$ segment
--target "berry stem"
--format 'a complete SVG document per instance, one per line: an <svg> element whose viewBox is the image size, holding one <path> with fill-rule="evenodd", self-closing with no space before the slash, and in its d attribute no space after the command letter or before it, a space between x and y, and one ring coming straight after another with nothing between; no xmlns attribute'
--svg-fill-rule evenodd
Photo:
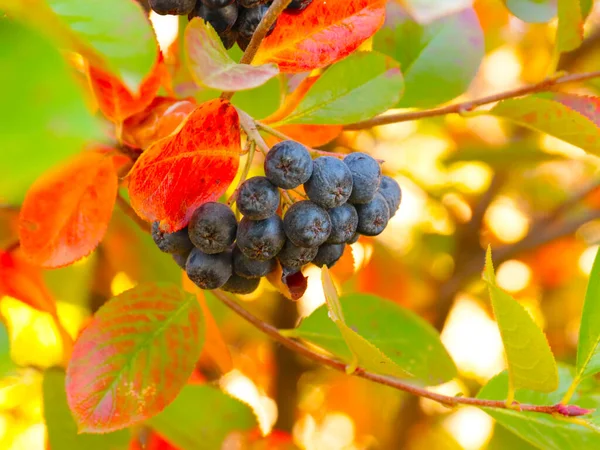
<svg viewBox="0 0 600 450"><path fill-rule="evenodd" d="M540 82L492 95L460 103L451 104L446 106L418 111L414 111L378 116L374 118L345 126L344 130L359 130L371 128L376 126L409 121L455 113L460 114L471 111L477 107L507 99L518 97L529 94L551 90L553 87L572 82L578 82L600 77L600 71L570 74L554 77L550 77Z"/></svg>
<svg viewBox="0 0 600 450"><path fill-rule="evenodd" d="M150 225L140 217L136 213L128 202L124 199L120 193L117 195L116 202L117 204L125 214L129 217L145 232L150 233Z"/></svg>
<svg viewBox="0 0 600 450"><path fill-rule="evenodd" d="M294 201L286 190L282 189L281 188L281 193L285 203L289 206L293 205L294 203Z"/></svg>
<svg viewBox="0 0 600 450"><path fill-rule="evenodd" d="M272 26L276 21L279 16L287 7L292 0L274 0L267 12L261 20L252 37L240 61L241 64L251 64L259 48L261 43L266 36ZM229 101L232 98L235 92L223 92L220 97Z"/></svg>
<svg viewBox="0 0 600 450"><path fill-rule="evenodd" d="M236 201L239 191L240 187L246 180L251 167L255 152L256 146L256 142L252 140L249 140L249 149L243 170L236 188L230 197L227 201L227 205L230 206Z"/></svg>
<svg viewBox="0 0 600 450"><path fill-rule="evenodd" d="M291 350L321 364L345 373L348 365L344 362L338 360L321 353L316 352L311 349L279 332L277 328L263 321L248 311L234 300L226 293L216 289L213 294L223 303L234 312L271 338ZM353 374L362 378L381 384L421 397L430 399L449 407L460 405L468 405L499 409L515 409L515 403L508 405L505 400L491 400L468 397L449 396L437 393L408 383L400 379L370 372L358 366ZM522 411L535 412L560 416L567 420L572 417L583 416L593 411L573 406L567 406L560 404L552 405L518 404L518 409Z"/></svg>

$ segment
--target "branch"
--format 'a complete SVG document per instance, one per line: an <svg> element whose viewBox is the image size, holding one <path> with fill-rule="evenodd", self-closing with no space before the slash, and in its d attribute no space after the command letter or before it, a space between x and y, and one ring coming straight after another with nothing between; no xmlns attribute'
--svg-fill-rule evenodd
<svg viewBox="0 0 600 450"><path fill-rule="evenodd" d="M467 397L460 397L448 396L427 390L410 384L398 378L382 375L367 371L359 367L353 372L359 377L400 390L420 397L427 398L447 406L468 405L501 409L509 409L550 414L556 414L570 417L586 415L591 411L572 405L535 405L514 403L508 406L504 400L490 400ZM347 367L345 363L316 352L301 344L283 335L274 327L255 316L244 308L222 291L217 290L212 292L217 298L234 312L271 338L291 350L306 357L320 364L345 373Z"/></svg>
<svg viewBox="0 0 600 450"><path fill-rule="evenodd" d="M151 233L150 225L138 216L129 203L118 193L116 200L117 204L125 214L133 220L144 232Z"/></svg>
<svg viewBox="0 0 600 450"><path fill-rule="evenodd" d="M279 16L291 2L291 0L275 0L271 5L256 29L240 61L241 64L250 64L253 60L259 48L261 43L268 33L271 27L277 20ZM221 96L221 98L229 100L231 99L235 92L224 92Z"/></svg>
<svg viewBox="0 0 600 450"><path fill-rule="evenodd" d="M359 130L387 124L403 122L455 113L462 113L471 111L477 107L487 104L494 103L498 101L549 90L556 86L572 82L582 81L600 77L600 71L595 71L586 73L570 74L546 79L540 82L511 90L473 100L425 110L392 114L380 116L367 120L348 125L343 128L346 130Z"/></svg>

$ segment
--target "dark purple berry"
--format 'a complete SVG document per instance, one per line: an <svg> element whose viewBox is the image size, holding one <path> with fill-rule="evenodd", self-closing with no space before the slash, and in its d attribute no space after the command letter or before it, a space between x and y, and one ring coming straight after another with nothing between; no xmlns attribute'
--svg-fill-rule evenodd
<svg viewBox="0 0 600 450"><path fill-rule="evenodd" d="M285 11L287 12L294 13L298 13L302 11L309 6L312 2L312 0L292 0L290 4L288 6Z"/></svg>
<svg viewBox="0 0 600 450"><path fill-rule="evenodd" d="M306 192L310 200L323 207L328 209L337 207L345 203L351 195L353 182L352 175L348 166L335 157L323 156L313 160L313 171L311 176L304 186Z"/></svg>
<svg viewBox="0 0 600 450"><path fill-rule="evenodd" d="M349 168L352 174L353 182L353 186L351 194L348 200L350 203L361 204L371 201L378 189L381 181L381 168L378 162L368 154L358 152L347 155L343 161Z"/></svg>
<svg viewBox="0 0 600 450"><path fill-rule="evenodd" d="M237 222L234 213L227 205L216 202L207 202L198 207L193 213L188 226L189 237L193 244L204 253L213 254L222 252L229 248L233 243L235 239L237 228Z"/></svg>
<svg viewBox="0 0 600 450"><path fill-rule="evenodd" d="M220 38L225 49L229 49L233 47L237 40L239 35L238 31L234 29L231 29L231 30L223 32L218 34Z"/></svg>
<svg viewBox="0 0 600 450"><path fill-rule="evenodd" d="M243 37L238 33L238 36L236 41L241 50L244 51L246 50L250 42L251 38L247 38Z"/></svg>
<svg viewBox="0 0 600 450"><path fill-rule="evenodd" d="M240 222L238 227L236 244L243 253L249 258L264 261L275 257L285 243L285 235L282 221L279 216L274 215L266 219L255 221L244 217Z"/></svg>
<svg viewBox="0 0 600 450"><path fill-rule="evenodd" d="M245 278L259 278L265 276L274 270L276 266L276 263L274 259L270 259L262 261L249 258L236 246L233 250L233 270L235 274Z"/></svg>
<svg viewBox="0 0 600 450"><path fill-rule="evenodd" d="M278 259L282 266L291 269L298 269L312 261L315 256L317 255L318 249L317 247L309 247L309 248L297 246L287 239L284 246L277 256Z"/></svg>
<svg viewBox="0 0 600 450"><path fill-rule="evenodd" d="M378 192L370 203L355 205L358 215L358 225L357 229L358 233L368 236L375 236L381 233L385 228L389 220L389 207L384 197L379 193Z"/></svg>
<svg viewBox="0 0 600 450"><path fill-rule="evenodd" d="M160 230L158 221L152 224L152 236L154 241L160 250L166 253L175 254L187 254L194 247L188 236L188 231L187 227L174 233L167 233Z"/></svg>
<svg viewBox="0 0 600 450"><path fill-rule="evenodd" d="M388 176L383 176L380 184L379 191L386 201L388 205L390 214L390 218L394 216L398 209L401 203L402 195L401 189L397 182L392 178Z"/></svg>
<svg viewBox="0 0 600 450"><path fill-rule="evenodd" d="M240 294L250 294L256 290L260 282L260 278L255 278L251 279L238 276L234 272L229 279L221 288L222 290L233 293Z"/></svg>
<svg viewBox="0 0 600 450"><path fill-rule="evenodd" d="M332 244L341 244L346 242L354 236L358 225L358 215L355 208L350 204L346 203L338 207L328 210L332 226L331 234L326 242Z"/></svg>
<svg viewBox="0 0 600 450"><path fill-rule="evenodd" d="M151 9L160 15L184 15L189 14L193 10L197 0L149 0L149 5Z"/></svg>
<svg viewBox="0 0 600 450"><path fill-rule="evenodd" d="M328 238L331 232L331 221L327 211L314 203L310 201L300 201L292 205L286 213L283 221L285 232L289 240L296 245L302 247L316 247L324 243Z"/></svg>
<svg viewBox="0 0 600 450"><path fill-rule="evenodd" d="M186 266L186 262L188 257L191 250L190 251L190 252L182 254L173 254L172 257L176 264L181 268L185 270Z"/></svg>
<svg viewBox="0 0 600 450"><path fill-rule="evenodd" d="M306 182L310 178L313 168L313 161L308 151L305 146L297 142L291 140L287 140L274 145L267 154L264 164L264 171L267 178L275 185L281 188L288 189L293 189Z"/></svg>
<svg viewBox="0 0 600 450"><path fill-rule="evenodd" d="M268 6L263 4L262 4L255 7L247 8L240 7L239 18L236 24L238 30L241 38L250 39L254 33L260 22L268 10ZM267 35L271 33L274 29L276 24L274 23L271 27Z"/></svg>
<svg viewBox="0 0 600 450"><path fill-rule="evenodd" d="M337 261L341 258L345 248L345 244L324 244L318 248L318 252L312 262L319 267L327 266L329 268L333 267Z"/></svg>
<svg viewBox="0 0 600 450"><path fill-rule="evenodd" d="M209 8L215 9L222 8L231 4L235 2L235 0L198 0L200 1L206 6Z"/></svg>
<svg viewBox="0 0 600 450"><path fill-rule="evenodd" d="M221 8L215 9L210 8L200 1L198 1L192 13L188 17L190 21L195 17L200 17L212 25L212 26L218 34L224 33L232 29L233 25L235 24L238 17L238 7L236 3L232 3L229 5Z"/></svg>
<svg viewBox="0 0 600 450"><path fill-rule="evenodd" d="M355 233L346 243L350 245L355 243L359 240L360 236L360 234L359 233Z"/></svg>
<svg viewBox="0 0 600 450"><path fill-rule="evenodd" d="M186 271L189 279L202 289L210 290L219 288L225 284L232 274L232 257L231 250L216 254L206 254L195 248L191 252L186 263Z"/></svg>
<svg viewBox="0 0 600 450"><path fill-rule="evenodd" d="M259 5L264 4L269 2L269 0L238 0L239 5L245 8L253 8Z"/></svg>
<svg viewBox="0 0 600 450"><path fill-rule="evenodd" d="M266 177L258 176L246 180L240 187L236 201L239 211L246 217L253 220L260 220L265 219L275 214L280 202L280 194L278 188L271 183Z"/></svg>

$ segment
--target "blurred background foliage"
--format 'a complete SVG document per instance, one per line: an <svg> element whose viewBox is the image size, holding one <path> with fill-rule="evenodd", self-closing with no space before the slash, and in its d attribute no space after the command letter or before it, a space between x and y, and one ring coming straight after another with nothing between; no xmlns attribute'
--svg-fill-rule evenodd
<svg viewBox="0 0 600 450"><path fill-rule="evenodd" d="M531 132L489 116L471 117L451 116L382 126L362 131L347 131L325 148L341 152L360 150L385 160L384 171L398 180L403 190L402 206L384 234L372 239L361 238L332 271L340 291L345 294L359 291L373 293L411 309L436 325L459 370L458 378L432 389L447 394L475 395L487 380L505 368L502 346L484 285L479 279L485 245L494 247L498 285L518 298L545 331L558 361L574 362L578 327L586 283L600 238L600 178L598 160L573 146L546 135ZM230 348L236 369L219 380L224 389L253 407L264 435L274 430L290 433L299 449L415 449L470 450L527 449L534 448L494 423L493 419L477 408L465 407L455 410L356 378L321 368L282 349L207 295L207 300ZM66 329L74 338L95 310L109 298L143 281L161 280L181 283L181 272L128 217L117 209L105 239L93 254L70 267L44 272L44 279ZM42 371L61 362L61 342L52 318L6 296L0 306L6 329L0 327L0 368L6 375L0 379L0 448L10 450L44 450L47 440L43 416ZM472 8L483 28L485 57L472 84L456 101L489 95L543 79L552 60L556 18L546 23L527 23L510 14L501 0L475 0ZM318 267L310 267L308 291L297 304L286 300L265 280L254 294L242 297L246 307L281 328L290 328L324 302ZM559 71L579 72L596 70L600 54L600 7L595 5L585 25L585 42L578 50L563 55L558 64ZM257 117L265 117L278 107L279 86L276 80L256 90L237 94L236 103ZM6 249L14 243L18 204L7 204L0 209L0 247ZM151 16L163 46L177 36L177 19ZM600 80L569 88L570 92L598 95ZM217 370L208 361L199 367L204 377L216 380ZM22 165L44 164L44 160L26 158ZM252 170L258 175L263 164L259 156ZM213 94L205 92L196 96L209 99Z"/></svg>

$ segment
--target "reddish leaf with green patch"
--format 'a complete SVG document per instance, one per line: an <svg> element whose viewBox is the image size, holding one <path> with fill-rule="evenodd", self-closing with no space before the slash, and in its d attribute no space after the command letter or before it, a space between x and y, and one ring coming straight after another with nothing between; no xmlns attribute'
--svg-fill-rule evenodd
<svg viewBox="0 0 600 450"><path fill-rule="evenodd" d="M111 217L117 193L118 183L112 156L102 151L85 151L68 162L46 173L33 184L27 193L20 212L19 223L19 234L22 251L31 261L43 267L55 268L71 264L92 252L104 235Z"/></svg>
<svg viewBox="0 0 600 450"><path fill-rule="evenodd" d="M383 23L385 14L385 0L329 0L327 1L314 1L300 14L283 13L279 18L274 32L264 39L254 59L254 64L277 63L281 72L302 72L324 67L341 59L350 54L375 33Z"/></svg>
<svg viewBox="0 0 600 450"><path fill-rule="evenodd" d="M217 199L224 193L234 178L239 165L240 145L239 117L234 107L226 100L216 99L200 105L186 120L179 130L170 136L155 143L144 152L133 167L129 177L129 191L132 207L143 218L148 221L160 221L163 231L173 232L186 226L194 210L203 203Z"/></svg>
<svg viewBox="0 0 600 450"><path fill-rule="evenodd" d="M115 75L101 68L90 65L89 70L89 77L90 83L100 109L107 118L116 123L121 123L127 118L143 110L150 104L157 94L161 84L167 80L169 76L161 54L160 55L152 70L143 80L137 92L133 92Z"/></svg>
<svg viewBox="0 0 600 450"><path fill-rule="evenodd" d="M81 432L103 433L131 426L157 414L173 401L190 377L201 351L204 338L204 322L201 309L195 297L184 292L176 286L147 283L136 287L110 300L97 312L92 321L77 340L67 372L67 394L69 406Z"/></svg>

